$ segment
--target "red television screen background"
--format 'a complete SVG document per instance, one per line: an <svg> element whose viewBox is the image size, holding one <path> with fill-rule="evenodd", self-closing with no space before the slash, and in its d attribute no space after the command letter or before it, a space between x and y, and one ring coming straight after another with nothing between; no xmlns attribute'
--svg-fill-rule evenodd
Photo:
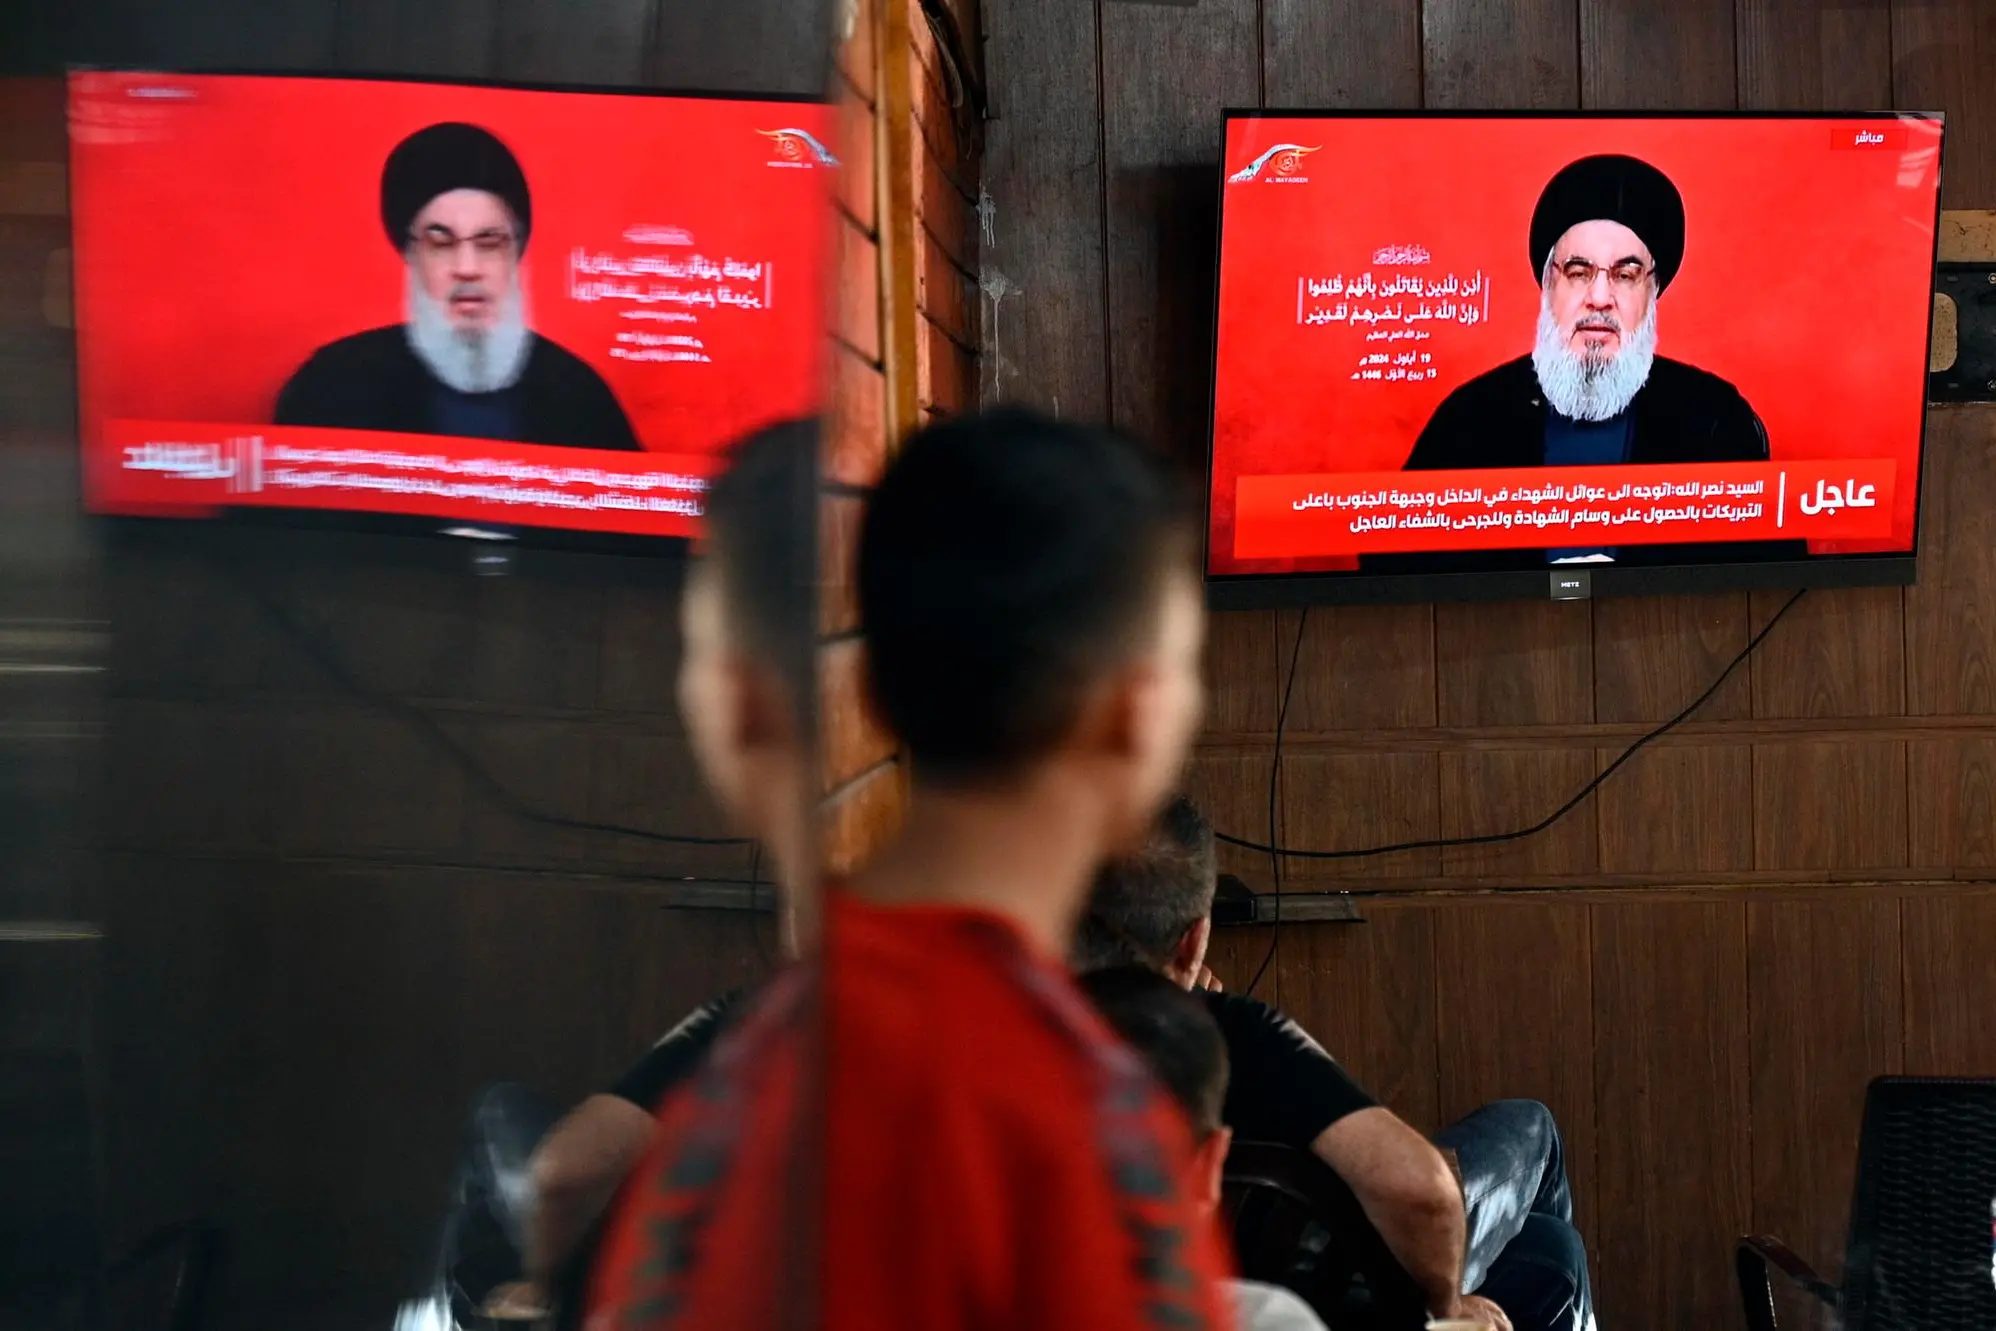
<svg viewBox="0 0 1996 1331"><path fill-rule="evenodd" d="M1801 538L1812 555L1913 550L1928 349L1941 127L1930 118L1236 117L1228 120L1225 152L1208 567L1212 575L1351 570L1362 553L1572 546L1586 542L1446 521L1440 507L1421 534L1361 535L1355 512L1409 512L1447 496L1385 488L1431 476L1450 487L1482 473L1402 473L1417 437L1451 389L1532 350L1542 298L1528 236L1539 193L1564 165L1594 153L1631 154L1666 173L1685 203L1682 267L1657 301L1657 354L1710 371L1733 383L1765 424L1771 462L1801 471L1642 468L1608 497L1677 481L1665 500L1751 497L1762 511L1748 521L1744 504L1689 506L1662 515L1671 542ZM1491 474L1481 513L1503 480L1541 514L1598 501L1608 467L1541 469L1564 488L1515 490L1521 476ZM1663 539L1657 513L1608 515L1601 520L1626 522L1613 543ZM1876 500L1876 511L1829 514L1818 485Z"/></svg>
<svg viewBox="0 0 1996 1331"><path fill-rule="evenodd" d="M832 118L822 105L345 79L92 72L71 75L70 110L80 394L87 502L96 511L194 514L233 504L369 510L618 532L688 536L696 530L700 490L726 444L761 425L818 411L823 393ZM352 334L405 321L407 265L383 229L380 179L391 150L415 130L453 120L490 130L517 158L530 190L532 225L519 265L529 327L592 368L614 394L643 450L634 454L472 439L271 426L278 391L317 349Z"/></svg>

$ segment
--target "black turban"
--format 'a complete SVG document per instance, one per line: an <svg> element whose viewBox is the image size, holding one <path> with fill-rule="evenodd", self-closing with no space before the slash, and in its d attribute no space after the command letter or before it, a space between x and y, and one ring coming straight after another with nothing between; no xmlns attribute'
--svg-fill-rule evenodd
<svg viewBox="0 0 1996 1331"><path fill-rule="evenodd" d="M518 228L517 243L524 252L531 226L531 203L527 182L518 161L504 143L484 128L462 123L437 123L408 136L391 152L384 167L381 184L382 223L395 250L403 251L409 243L409 231L417 215L435 198L454 189L472 189L494 194L509 206Z"/></svg>
<svg viewBox="0 0 1996 1331"><path fill-rule="evenodd" d="M1685 214L1681 195L1667 176L1649 164L1629 156L1609 154L1580 158L1560 170L1545 187L1533 214L1530 236L1534 280L1541 280L1555 244L1571 227L1583 222L1606 219L1627 227L1642 239L1654 258L1659 292L1669 284L1681 263L1685 242Z"/></svg>

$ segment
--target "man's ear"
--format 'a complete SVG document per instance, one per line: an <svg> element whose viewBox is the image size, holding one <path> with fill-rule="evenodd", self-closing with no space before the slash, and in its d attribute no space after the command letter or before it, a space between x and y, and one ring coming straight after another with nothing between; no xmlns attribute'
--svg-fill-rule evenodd
<svg viewBox="0 0 1996 1331"><path fill-rule="evenodd" d="M1223 1199L1224 1169L1232 1138L1232 1129L1222 1126L1213 1132L1196 1148L1193 1187L1194 1200L1202 1210L1216 1210Z"/></svg>
<svg viewBox="0 0 1996 1331"><path fill-rule="evenodd" d="M1209 916L1200 919L1186 929L1175 946L1170 962L1174 970L1195 979L1204 962L1210 942L1211 920Z"/></svg>

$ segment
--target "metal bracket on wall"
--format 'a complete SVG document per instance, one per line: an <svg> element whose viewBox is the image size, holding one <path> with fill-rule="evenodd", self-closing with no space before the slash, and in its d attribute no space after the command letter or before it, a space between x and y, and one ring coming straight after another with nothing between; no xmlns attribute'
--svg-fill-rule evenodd
<svg viewBox="0 0 1996 1331"><path fill-rule="evenodd" d="M1255 924L1320 922L1364 923L1353 897L1346 892L1282 892L1278 906L1276 894L1253 891L1234 875L1221 875L1212 912L1215 927Z"/></svg>
<svg viewBox="0 0 1996 1331"><path fill-rule="evenodd" d="M1944 364L1930 365L1928 400L1934 402L1996 402L1996 262L1944 262L1938 263L1935 287L1936 299L1934 359ZM1945 355L1950 322L1952 326L1953 356Z"/></svg>

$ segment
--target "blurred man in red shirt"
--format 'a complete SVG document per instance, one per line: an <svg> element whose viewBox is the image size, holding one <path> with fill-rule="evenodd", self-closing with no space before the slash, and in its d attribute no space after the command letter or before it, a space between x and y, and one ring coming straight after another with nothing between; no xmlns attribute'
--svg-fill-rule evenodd
<svg viewBox="0 0 1996 1331"><path fill-rule="evenodd" d="M773 984L662 1114L658 1145L618 1207L593 1287L589 1330L795 1327L923 1331L978 1327L1098 1331L1226 1326L1221 1243L1185 1192L1193 1146L1189 1125L1073 986L1061 963L1098 865L1140 838L1173 786L1199 719L1203 616L1190 511L1140 447L1109 433L1007 412L935 426L910 440L871 498L860 543L859 592L876 710L903 743L913 787L901 836L865 870L826 892L822 949Z"/></svg>

